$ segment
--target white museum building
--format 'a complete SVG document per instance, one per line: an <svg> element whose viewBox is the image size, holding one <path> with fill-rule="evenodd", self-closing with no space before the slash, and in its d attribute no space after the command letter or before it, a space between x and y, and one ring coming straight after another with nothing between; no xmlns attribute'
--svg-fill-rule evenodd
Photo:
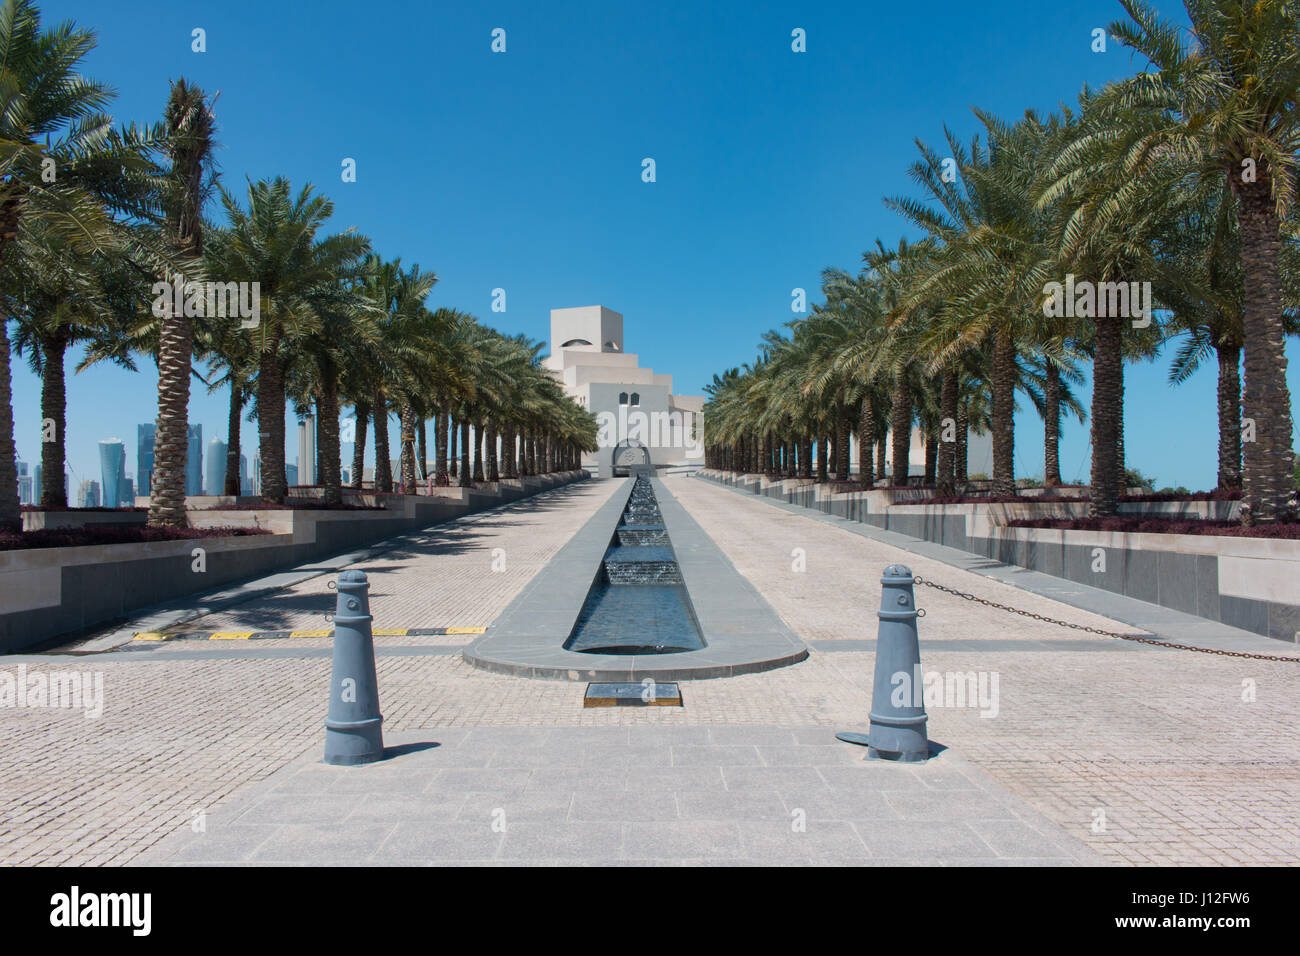
<svg viewBox="0 0 1300 956"><path fill-rule="evenodd" d="M700 417L705 397L674 395L671 376L640 367L637 354L624 352L623 315L600 305L555 309L550 311L550 353L543 363L569 396L596 415L600 429L598 453L583 455L582 466L600 477L610 477L630 465L647 464L657 468L703 465L703 449L700 437Z"/></svg>

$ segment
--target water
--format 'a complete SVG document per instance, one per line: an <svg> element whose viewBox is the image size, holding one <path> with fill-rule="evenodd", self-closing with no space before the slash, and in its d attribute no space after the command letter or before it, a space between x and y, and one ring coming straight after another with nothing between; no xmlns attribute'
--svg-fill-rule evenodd
<svg viewBox="0 0 1300 956"><path fill-rule="evenodd" d="M619 654L647 654L674 653L700 649L705 646L692 610L652 486L648 478L639 475L603 560L600 576L589 593L565 649L586 653Z"/></svg>

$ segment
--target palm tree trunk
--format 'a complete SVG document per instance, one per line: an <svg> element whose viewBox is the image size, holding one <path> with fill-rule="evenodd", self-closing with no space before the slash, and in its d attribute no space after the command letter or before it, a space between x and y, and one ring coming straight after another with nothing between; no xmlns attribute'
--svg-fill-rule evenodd
<svg viewBox="0 0 1300 956"><path fill-rule="evenodd" d="M881 479L885 479L887 474L886 468L887 462L887 435L881 434L877 440L877 467L878 475Z"/></svg>
<svg viewBox="0 0 1300 956"><path fill-rule="evenodd" d="M317 400L317 444L320 463L318 481L323 487L323 499L326 504L337 505L343 502L341 479L341 453L339 427L338 367L327 357L320 362L321 390Z"/></svg>
<svg viewBox="0 0 1300 956"><path fill-rule="evenodd" d="M376 462L375 467L375 491L383 493L392 492L393 488L392 468L390 454L387 398L382 389L376 389L373 402L374 445Z"/></svg>
<svg viewBox="0 0 1300 956"><path fill-rule="evenodd" d="M485 479L484 463L485 441L485 430L480 419L474 425L474 445L473 482L482 483Z"/></svg>
<svg viewBox="0 0 1300 956"><path fill-rule="evenodd" d="M3 353L0 363L0 531L17 531L21 529L21 517L17 486L16 452L15 448L9 340L7 336L7 322L0 316L0 349Z"/></svg>
<svg viewBox="0 0 1300 956"><path fill-rule="evenodd" d="M1123 474L1119 454L1120 421L1123 393L1122 318L1097 317L1096 321L1095 350L1093 365L1091 492L1089 513L1093 516L1114 516L1117 512Z"/></svg>
<svg viewBox="0 0 1300 956"><path fill-rule="evenodd" d="M1061 390L1060 371L1057 365L1049 357L1047 361L1045 394L1044 431L1045 455L1044 487L1055 488L1061 484L1059 460L1059 448L1061 405Z"/></svg>
<svg viewBox="0 0 1300 956"><path fill-rule="evenodd" d="M1239 176L1230 177L1240 202L1238 211L1244 279L1243 315L1245 380L1242 401L1244 419L1254 422L1254 441L1243 443L1243 502L1246 521L1271 522L1291 517L1289 501L1293 480L1291 399L1288 386L1279 262L1281 246L1279 225L1272 187L1272 170L1260 159L1255 183L1242 183Z"/></svg>
<svg viewBox="0 0 1300 956"><path fill-rule="evenodd" d="M54 335L41 338L42 367L41 372L42 382L41 403L42 425L54 421L53 440L42 442L42 480L41 507L68 507L65 477L66 444L65 440L66 418L66 401L64 368L67 334L65 326L61 326Z"/></svg>
<svg viewBox="0 0 1300 956"><path fill-rule="evenodd" d="M223 494L227 496L237 496L241 494L240 479L240 426L244 399L242 390L232 379L228 413L227 457L223 486Z"/></svg>
<svg viewBox="0 0 1300 956"><path fill-rule="evenodd" d="M955 494L955 472L957 437L958 397L959 387L957 371L952 367L946 367L942 375L940 401L940 428L937 467L936 494L940 496L951 496ZM951 422L952 434L951 441L945 437L948 431Z"/></svg>
<svg viewBox="0 0 1300 956"><path fill-rule="evenodd" d="M954 484L955 488L966 484L968 480L968 451L969 421L968 412L965 406L959 403L956 421L957 439L954 460Z"/></svg>
<svg viewBox="0 0 1300 956"><path fill-rule="evenodd" d="M517 479L516 431L515 426L505 425L502 435L502 456L503 478L508 479Z"/></svg>
<svg viewBox="0 0 1300 956"><path fill-rule="evenodd" d="M417 445L417 478L421 481L427 480L428 475L427 461L427 432L425 419L420 418L417 423L416 433Z"/></svg>
<svg viewBox="0 0 1300 956"><path fill-rule="evenodd" d="M367 436L368 424L371 410L368 402L359 400L354 403L354 417L355 423L351 483L352 488L360 490L363 486L364 466L364 458Z"/></svg>
<svg viewBox="0 0 1300 956"><path fill-rule="evenodd" d="M1242 452L1241 431L1241 389L1240 376L1241 348L1235 345L1217 345L1216 350L1218 362L1218 387L1217 391L1219 436L1218 447L1218 488L1241 489L1241 456Z"/></svg>
<svg viewBox="0 0 1300 956"><path fill-rule="evenodd" d="M873 443L875 427L874 410L870 395L865 395L860 406L857 437L859 453L859 480L867 488L873 487L875 474L873 458Z"/></svg>
<svg viewBox="0 0 1300 956"><path fill-rule="evenodd" d="M891 479L894 486L907 486L910 469L910 453L912 418L911 397L905 371L900 371L896 377L891 412L892 453L893 465Z"/></svg>
<svg viewBox="0 0 1300 956"><path fill-rule="evenodd" d="M269 333L266 345L259 357L258 390L259 452L262 475L262 497L276 503L284 503L287 493L287 483L285 469L285 394L279 348L282 333L277 322Z"/></svg>
<svg viewBox="0 0 1300 956"><path fill-rule="evenodd" d="M155 427L154 464L151 488L146 490L150 497L148 525L158 527L184 527L187 523L185 507L185 468L188 446L188 404L191 378L192 330L189 319L180 314L164 316L161 324L158 365L158 414ZM47 480L48 470L43 466L43 485ZM45 503L44 488L40 500ZM57 476L62 484L61 469Z"/></svg>
<svg viewBox="0 0 1300 956"><path fill-rule="evenodd" d="M799 456L799 472L801 477L808 478L812 478L812 452L813 442L810 437L804 439L800 445Z"/></svg>
<svg viewBox="0 0 1300 956"><path fill-rule="evenodd" d="M486 432L487 447L486 480L490 482L495 482L501 480L498 465L498 433L495 425L489 425Z"/></svg>
<svg viewBox="0 0 1300 956"><path fill-rule="evenodd" d="M992 494L997 495L1013 495L1015 491L1014 466L1014 403L1016 379L1016 348L1014 335L1010 329L1004 327L996 334L992 366L992 435L993 457Z"/></svg>
<svg viewBox="0 0 1300 956"><path fill-rule="evenodd" d="M448 454L449 464L449 478L458 477L458 454L459 418L451 416L449 411L449 450Z"/></svg>
<svg viewBox="0 0 1300 956"><path fill-rule="evenodd" d="M851 425L845 408L841 405L837 410L836 455L835 459L836 471L836 477L838 481L846 481L849 477L851 453L850 448Z"/></svg>
<svg viewBox="0 0 1300 956"><path fill-rule="evenodd" d="M459 470L459 487L465 488L472 487L470 463L470 426L467 419L461 419L460 424L460 434L461 456Z"/></svg>
<svg viewBox="0 0 1300 956"><path fill-rule="evenodd" d="M817 475L816 480L820 482L824 482L828 480L829 474L829 452L828 443L824 438L818 441L816 456L816 471Z"/></svg>
<svg viewBox="0 0 1300 956"><path fill-rule="evenodd" d="M931 427L931 423L927 421L924 434L925 444L925 458L923 483L928 487L932 487L936 484L937 466L938 440Z"/></svg>
<svg viewBox="0 0 1300 956"><path fill-rule="evenodd" d="M401 405L399 414L400 428L400 462L402 489L407 495L414 492L416 482L415 459L416 455L415 440L416 413L412 405L405 401Z"/></svg>
<svg viewBox="0 0 1300 956"><path fill-rule="evenodd" d="M449 486L448 456L448 413L440 406L435 413L434 426L435 458L435 485L439 487Z"/></svg>

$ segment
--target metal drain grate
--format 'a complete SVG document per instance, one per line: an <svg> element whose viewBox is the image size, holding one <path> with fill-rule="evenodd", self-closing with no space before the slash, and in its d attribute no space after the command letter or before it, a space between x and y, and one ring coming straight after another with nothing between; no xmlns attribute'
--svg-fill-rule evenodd
<svg viewBox="0 0 1300 956"><path fill-rule="evenodd" d="M648 678L641 682L616 682L588 683L584 698L584 707L643 706L683 706L679 685L673 682L661 683Z"/></svg>

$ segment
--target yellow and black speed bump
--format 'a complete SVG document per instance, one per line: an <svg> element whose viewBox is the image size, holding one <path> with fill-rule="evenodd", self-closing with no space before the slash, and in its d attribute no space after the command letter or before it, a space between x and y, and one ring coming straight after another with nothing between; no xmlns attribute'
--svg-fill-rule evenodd
<svg viewBox="0 0 1300 956"><path fill-rule="evenodd" d="M133 635L133 641L166 642L176 640L250 640L271 639L332 638L333 628L324 629L247 632L210 632L206 631L140 632ZM466 635L484 634L486 627L440 627L429 628L373 629L373 637L400 637Z"/></svg>

